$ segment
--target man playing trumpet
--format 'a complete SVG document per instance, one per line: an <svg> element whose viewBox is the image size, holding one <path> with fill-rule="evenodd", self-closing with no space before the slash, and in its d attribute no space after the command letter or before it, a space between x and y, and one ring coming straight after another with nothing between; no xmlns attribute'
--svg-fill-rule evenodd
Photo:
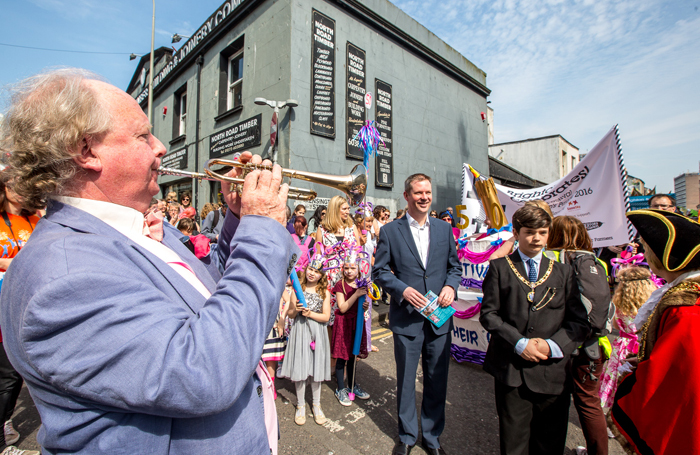
<svg viewBox="0 0 700 455"><path fill-rule="evenodd" d="M219 256L212 258L211 271L190 254L172 227L154 225L142 215L158 189L156 172L166 148L150 132L149 121L133 97L81 70L60 70L30 78L17 86L2 129L2 152L8 164L4 177L31 210L47 205L47 216L38 223L31 240L14 260L5 277L1 301L4 344L11 362L26 381L44 423L37 438L46 453L270 453L263 419L262 386L255 372L265 339L274 321L286 279L297 258L298 250L284 227L288 185L281 185L281 169L251 171L245 178L242 197L223 189L230 210L219 238ZM245 152L241 160L260 164L260 158Z"/></svg>

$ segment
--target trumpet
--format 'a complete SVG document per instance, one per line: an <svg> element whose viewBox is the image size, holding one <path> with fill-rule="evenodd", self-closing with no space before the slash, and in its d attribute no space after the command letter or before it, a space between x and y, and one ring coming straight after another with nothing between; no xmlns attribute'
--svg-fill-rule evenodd
<svg viewBox="0 0 700 455"><path fill-rule="evenodd" d="M159 166L158 171L159 175L171 175L180 176L203 180L228 182L235 186L237 191L241 194L245 175L254 170L272 170L271 166L244 164L237 161L218 159L209 159L205 165L204 173L186 171ZM352 168L351 174L340 176L287 169L282 169L283 177L293 178L332 187L345 193L351 205L357 205L363 200L367 187L366 169L361 163ZM315 199L318 193L309 189L290 187L288 197L295 199L307 201ZM243 169L243 175L237 178L229 177L216 172L210 168L216 165L229 166Z"/></svg>

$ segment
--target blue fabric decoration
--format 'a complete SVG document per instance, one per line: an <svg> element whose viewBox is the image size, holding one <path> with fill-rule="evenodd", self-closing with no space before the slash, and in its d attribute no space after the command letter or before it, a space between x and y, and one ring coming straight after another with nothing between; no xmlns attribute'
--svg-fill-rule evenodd
<svg viewBox="0 0 700 455"><path fill-rule="evenodd" d="M512 232L512 224L509 224L504 226L497 230L498 229L489 228L487 231L487 235L492 235L501 232L505 231Z"/></svg>
<svg viewBox="0 0 700 455"><path fill-rule="evenodd" d="M364 166L368 170L369 157L372 156L377 148L379 143L386 145L385 144L375 126L375 122L372 120L367 120L365 124L352 140L359 138L359 146L364 155L363 162Z"/></svg>

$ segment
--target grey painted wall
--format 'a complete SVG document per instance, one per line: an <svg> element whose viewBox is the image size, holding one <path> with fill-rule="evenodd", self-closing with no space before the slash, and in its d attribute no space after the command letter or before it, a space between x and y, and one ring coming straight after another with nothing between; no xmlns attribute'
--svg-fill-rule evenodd
<svg viewBox="0 0 700 455"><path fill-rule="evenodd" d="M392 190L375 188L374 158L370 162L368 197L370 201L388 206L393 211L406 205L402 196L404 179L412 173L423 172L433 177L434 208L439 210L460 200L462 163L466 162L487 171L487 126L479 114L487 110L485 97L409 51L404 46L335 7L333 3L319 0L267 0L235 26L205 52L201 78L200 134L198 172L209 157L209 135L262 112L262 145L249 150L262 155L268 148L272 108L254 105L253 99L259 96L275 100L298 99L299 107L281 111L279 130L279 161L283 166L301 170L342 175L347 174L358 161L345 159L346 46L347 40L366 51L366 88L374 93L376 77L392 85L393 119L394 186ZM335 92L336 140L310 134L311 22L312 7L336 20ZM154 131L170 151L182 148L182 143L171 145L174 92L186 83L188 92L188 117L185 143L188 147L188 170L195 170L196 65L192 62L189 68L174 79L154 99ZM386 0L369 0L362 3L482 84L486 84L486 75L460 54ZM218 123L213 120L218 114L219 52L245 34L245 46L242 111ZM209 182L198 185L198 207L210 200ZM321 196L330 197L339 192L323 186L311 185ZM166 184L183 179L163 175L161 183ZM373 120L376 111L372 108L367 117ZM166 105L169 113L161 115ZM293 183L308 188L307 183Z"/></svg>
<svg viewBox="0 0 700 455"><path fill-rule="evenodd" d="M439 210L461 200L461 164L467 161L488 170L487 145L487 124L481 121L480 113L486 110L486 99L430 65L374 30L326 2L318 0L296 2L292 12L292 93L300 102L291 134L291 166L329 173L346 174L358 161L345 158L346 79L346 42L350 42L366 51L366 70L367 90L375 92L375 77L392 85L393 121L394 187L390 190L375 187L375 162L370 160L368 200L388 206L394 211L405 206L403 198L403 182L408 175L420 171L433 177L434 207ZM309 104L312 26L311 21L313 7L336 21L336 140L309 134ZM441 54L485 83L485 74L424 28L385 0L362 3L377 6L376 12L395 18L394 23L429 45L442 48ZM333 190L317 187L317 191L324 196L334 195ZM367 118L374 119L375 110L371 109Z"/></svg>

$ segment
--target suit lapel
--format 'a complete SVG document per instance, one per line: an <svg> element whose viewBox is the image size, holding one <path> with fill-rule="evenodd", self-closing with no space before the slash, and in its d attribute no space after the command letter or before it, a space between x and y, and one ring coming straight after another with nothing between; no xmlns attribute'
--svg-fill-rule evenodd
<svg viewBox="0 0 700 455"><path fill-rule="evenodd" d="M514 265L516 269L520 274L523 277L527 280L527 273L525 268L525 264L523 262L519 252L516 249L510 256L511 261ZM526 292L530 292L530 287L525 284L520 280L516 278L516 279L520 285Z"/></svg>
<svg viewBox="0 0 700 455"><path fill-rule="evenodd" d="M196 313L201 307L205 300L200 292L188 283L185 287L181 284L187 282L172 267L156 256L98 218L84 211L69 205L56 201L51 201L47 210L47 220L70 228L76 231L94 234L119 239L137 251L153 265L172 285L175 290L182 298L186 305ZM164 238L163 243L170 248L193 269L196 275L211 292L215 291L216 285L205 267L187 249L173 233L168 230L168 226L164 226Z"/></svg>
<svg viewBox="0 0 700 455"><path fill-rule="evenodd" d="M405 215L403 217L396 221L399 225L399 232L401 233L409 248L419 264L421 268L425 269L416 245L407 219Z"/></svg>
<svg viewBox="0 0 700 455"><path fill-rule="evenodd" d="M178 254L178 255L183 261L189 265L199 279L212 294L216 288L216 283L200 260L190 252L177 235L181 233L174 228L170 229L164 229L164 237L162 243ZM165 234L165 230L178 232L174 235Z"/></svg>
<svg viewBox="0 0 700 455"><path fill-rule="evenodd" d="M426 262L427 266L426 267L427 270L429 268L431 261L433 257L433 253L436 249L435 247L438 241L439 235L437 231L437 222L432 222L429 227L429 245L428 256Z"/></svg>

